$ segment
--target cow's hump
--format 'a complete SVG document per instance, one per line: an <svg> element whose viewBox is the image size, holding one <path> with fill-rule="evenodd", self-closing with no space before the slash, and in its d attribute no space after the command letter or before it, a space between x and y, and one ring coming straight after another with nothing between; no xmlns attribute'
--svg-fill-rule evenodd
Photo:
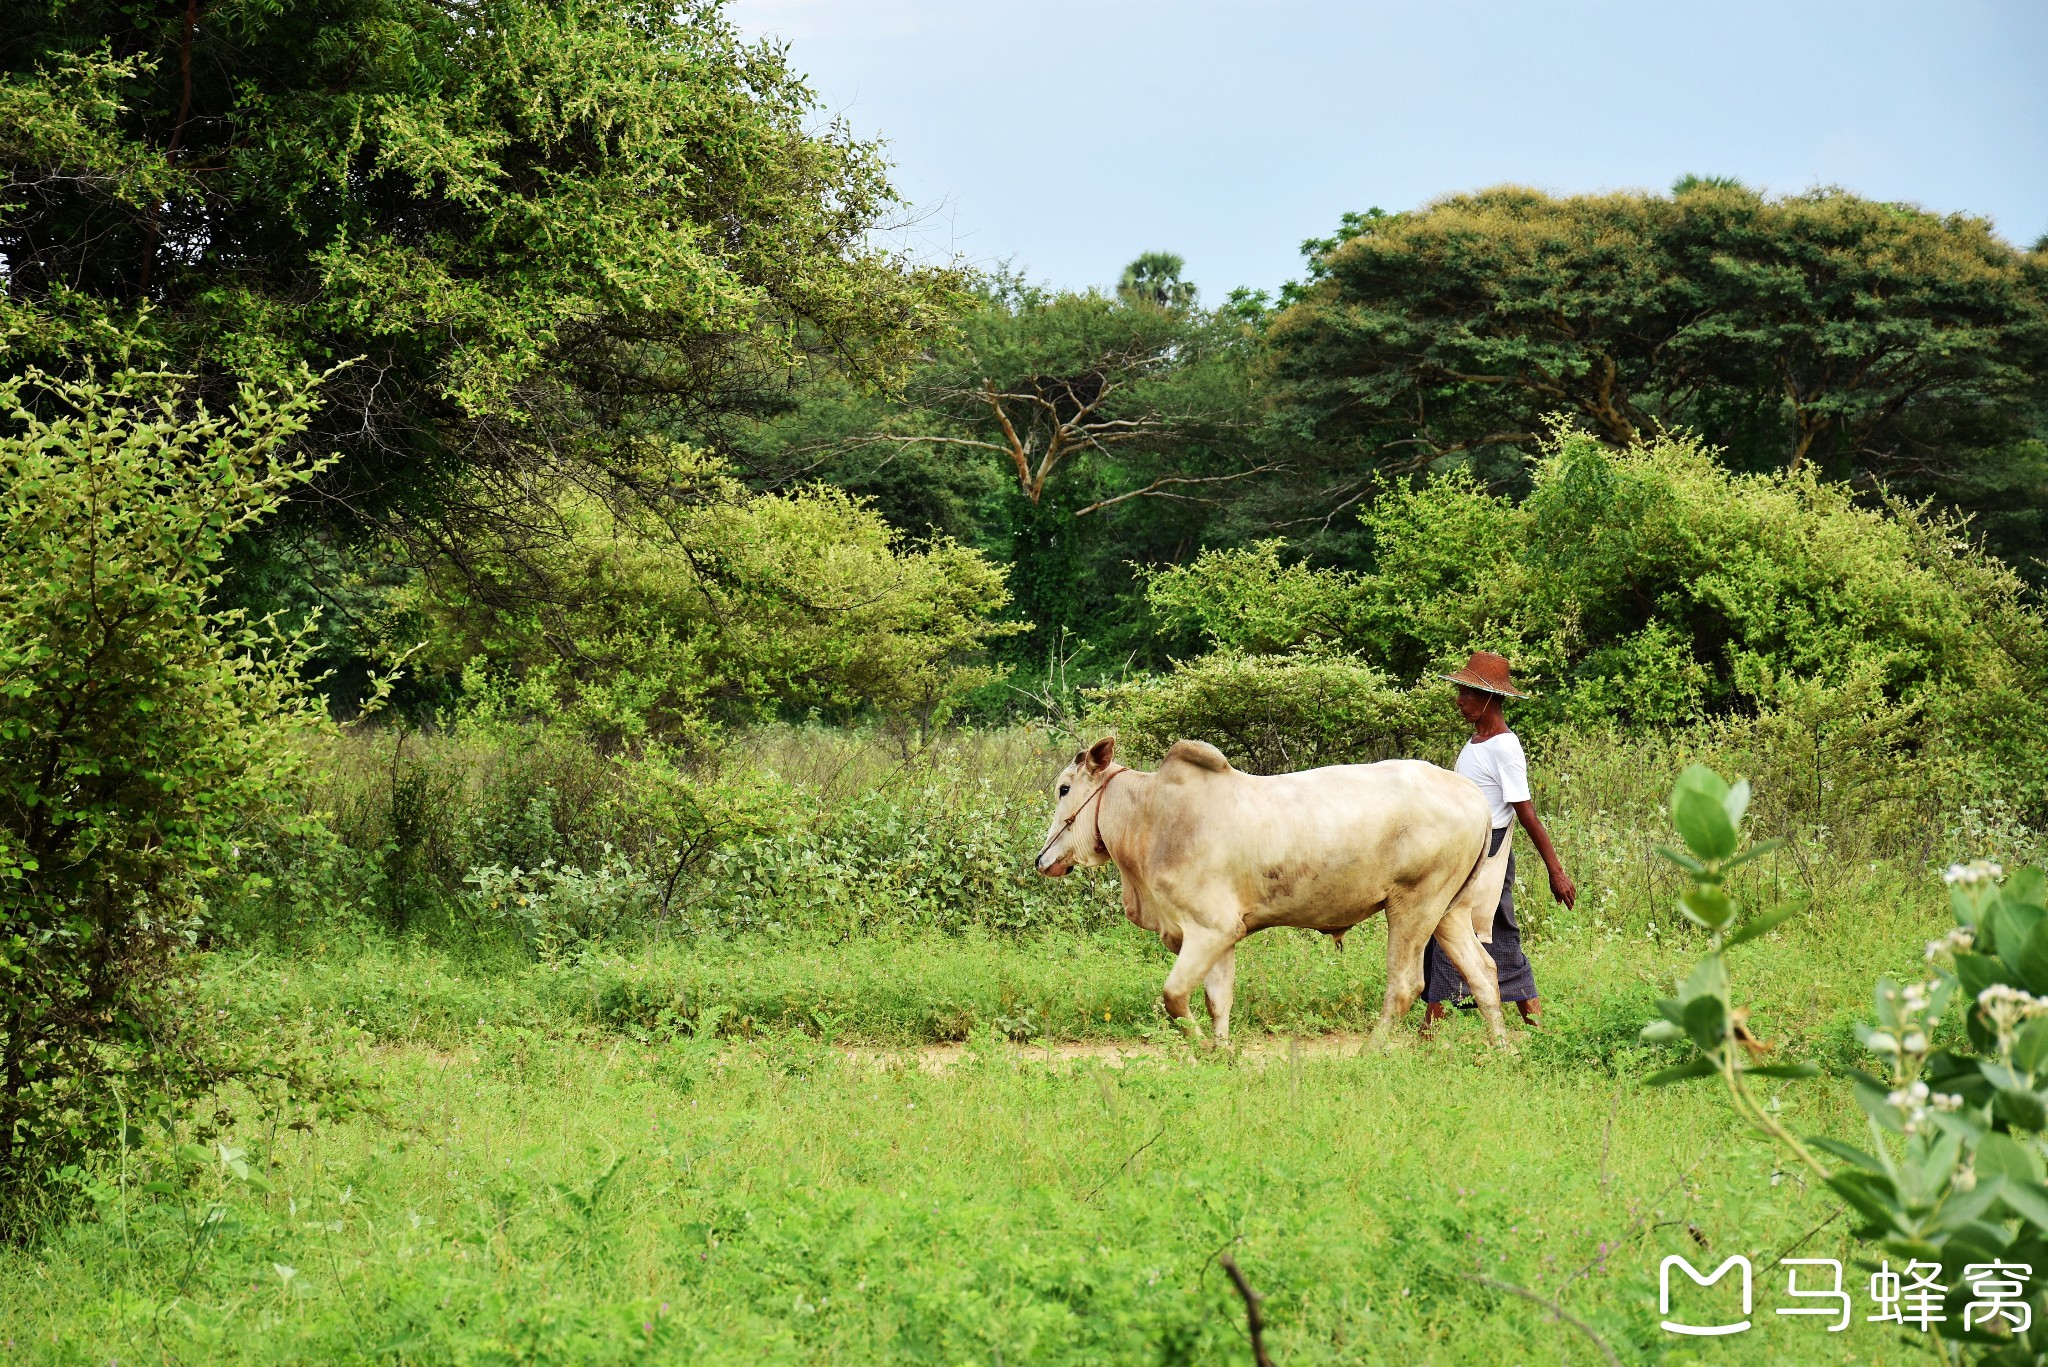
<svg viewBox="0 0 2048 1367"><path fill-rule="evenodd" d="M1183 764L1214 773L1229 773L1233 768L1219 749L1205 742L1189 740L1179 740L1168 750L1161 765L1162 770L1177 763Z"/></svg>

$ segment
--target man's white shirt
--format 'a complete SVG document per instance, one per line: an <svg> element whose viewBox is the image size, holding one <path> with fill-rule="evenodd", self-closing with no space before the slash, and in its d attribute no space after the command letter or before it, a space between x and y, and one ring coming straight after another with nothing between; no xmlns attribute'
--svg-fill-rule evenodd
<svg viewBox="0 0 2048 1367"><path fill-rule="evenodd" d="M1471 741L1465 745L1455 764L1455 771L1477 784L1489 803L1492 827L1500 830L1513 822L1512 804L1530 800L1525 754L1519 740L1511 730L1484 741Z"/></svg>

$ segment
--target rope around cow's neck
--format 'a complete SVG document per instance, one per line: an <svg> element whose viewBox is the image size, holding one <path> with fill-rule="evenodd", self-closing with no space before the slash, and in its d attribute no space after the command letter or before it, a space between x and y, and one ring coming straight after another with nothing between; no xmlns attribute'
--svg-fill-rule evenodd
<svg viewBox="0 0 2048 1367"><path fill-rule="evenodd" d="M1115 777L1128 770L1127 766L1117 765L1107 771L1095 790L1058 829L1051 834L1038 855L1039 860L1070 830L1083 812L1092 804L1096 804L1096 843L1099 851L1109 857L1109 852L1100 830L1100 801Z"/></svg>

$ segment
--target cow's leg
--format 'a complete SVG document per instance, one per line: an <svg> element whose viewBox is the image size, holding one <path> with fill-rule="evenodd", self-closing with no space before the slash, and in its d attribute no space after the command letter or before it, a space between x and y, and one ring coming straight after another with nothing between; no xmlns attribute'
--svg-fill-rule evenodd
<svg viewBox="0 0 2048 1367"><path fill-rule="evenodd" d="M1231 951L1235 942L1232 936L1201 925L1183 923L1181 948L1167 977L1162 997L1162 1003L1168 1015L1193 1034L1199 1035L1199 1028L1193 1020L1189 1008L1189 997L1195 985L1207 977L1220 959Z"/></svg>
<svg viewBox="0 0 2048 1367"><path fill-rule="evenodd" d="M1491 1041L1497 1048L1507 1043L1499 992L1497 968L1487 950L1481 945L1472 929L1469 916L1459 909L1453 908L1436 929L1434 936L1438 945L1464 978L1474 997Z"/></svg>
<svg viewBox="0 0 2048 1367"><path fill-rule="evenodd" d="M1230 1030L1230 1015L1234 994L1235 949L1233 944L1217 960L1204 979L1205 1002L1211 1021L1215 1040L1219 1045L1228 1043Z"/></svg>
<svg viewBox="0 0 2048 1367"><path fill-rule="evenodd" d="M1381 1016L1370 1037L1369 1047L1376 1048L1384 1045L1394 1023L1405 1016L1421 993L1424 985L1423 950L1435 927L1424 921L1412 908L1390 903L1386 911L1388 940L1387 957L1387 981Z"/></svg>

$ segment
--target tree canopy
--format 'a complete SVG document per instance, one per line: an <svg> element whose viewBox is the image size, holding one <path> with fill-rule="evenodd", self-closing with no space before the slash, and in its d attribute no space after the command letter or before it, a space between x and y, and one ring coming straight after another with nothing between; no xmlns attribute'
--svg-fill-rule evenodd
<svg viewBox="0 0 2048 1367"><path fill-rule="evenodd" d="M1772 199L1728 180L1687 178L1669 195L1623 193L1559 198L1512 186L1447 198L1414 213L1350 215L1334 238L1310 244L1310 278L1295 288L1267 334L1281 402L1324 468L1323 494L1333 502L1355 496L1377 475L1423 470L1451 457L1493 479L1513 478L1542 441L1545 415L1559 412L1617 448L1669 428L1694 430L1739 469L1814 469L1831 479L1888 486L1988 511L2010 503L2017 488L2035 505L2048 482L2048 456L2037 434L2048 383L2048 259L2007 246L1984 220L1860 198L1834 189ZM1991 528L2009 549L2030 539L2035 524Z"/></svg>
<svg viewBox="0 0 2048 1367"><path fill-rule="evenodd" d="M918 268L870 238L896 204L877 148L817 119L813 97L773 44L743 42L714 4L579 0L316 0L284 6L249 0L196 0L160 7L68 0L15 13L0 36L0 289L9 366L62 366L117 350L197 373L204 394L339 365L304 444L342 456L320 483L322 514L399 519L429 542L459 533L463 518L505 516L565 480L649 492L630 442L649 430L719 445L734 419L784 405L792 378L818 356L865 380L893 374L944 312L952 276Z"/></svg>

